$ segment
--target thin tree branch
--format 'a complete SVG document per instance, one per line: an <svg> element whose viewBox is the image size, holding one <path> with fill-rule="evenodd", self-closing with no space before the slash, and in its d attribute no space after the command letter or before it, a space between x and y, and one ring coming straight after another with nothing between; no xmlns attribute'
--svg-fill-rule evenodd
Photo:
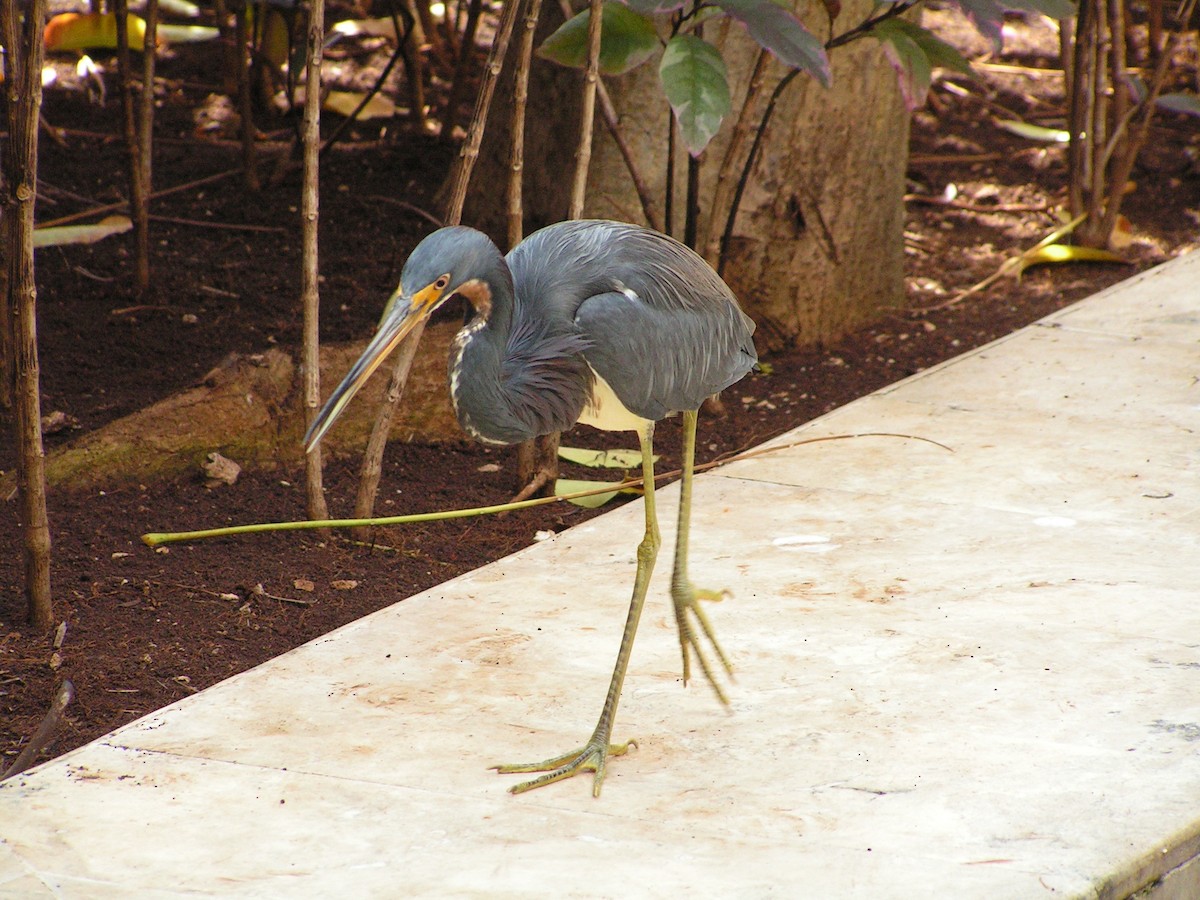
<svg viewBox="0 0 1200 900"><path fill-rule="evenodd" d="M475 48L475 36L482 11L482 0L470 0L466 22L460 46L456 67L447 102L447 107L443 117L442 138L448 141L452 139L453 129L458 117L458 108L466 86L468 67Z"/></svg>
<svg viewBox="0 0 1200 900"><path fill-rule="evenodd" d="M523 21L514 76L513 103L511 126L510 158L507 197L507 242L510 249L516 246L523 238L523 177L526 111L528 99L528 86L536 27L540 12L541 0L529 0L529 4Z"/></svg>
<svg viewBox="0 0 1200 900"><path fill-rule="evenodd" d="M314 423L321 402L319 352L319 190L320 124L324 30L324 0L311 0L306 43L306 79L302 129L303 159L303 179L301 214L302 236L302 286L303 330L302 343L303 399L306 430ZM306 510L310 519L328 519L328 510L324 495L322 471L322 452L319 444L305 455Z"/></svg>
<svg viewBox="0 0 1200 900"><path fill-rule="evenodd" d="M656 230L663 231L663 225L654 196L638 166L632 150L627 142L621 129L618 114L602 78L596 84L597 99L601 115L616 146L622 157L642 207L643 213L649 226ZM574 14L568 0L558 0L564 19L569 20Z"/></svg>
<svg viewBox="0 0 1200 900"><path fill-rule="evenodd" d="M510 1L504 5L497 30L480 83L475 109L466 140L452 172L452 184L444 220L449 226L460 223L467 190L485 130L495 88L504 63L520 4ZM356 513L365 519L373 508L387 439L424 327L422 322L405 338L400 347L384 402L381 406L364 455L355 506Z"/></svg>
<svg viewBox="0 0 1200 900"><path fill-rule="evenodd" d="M734 171L752 127L754 109L761 95L771 57L767 50L761 49L758 53L741 108L719 170L711 204L707 236L705 240L702 254L714 269L719 267L722 241L719 223L725 219L735 188Z"/></svg>
<svg viewBox="0 0 1200 900"><path fill-rule="evenodd" d="M1106 240L1115 228L1124 194L1124 189L1141 149L1145 144L1156 109L1156 102L1165 83L1169 63L1180 42L1181 31L1177 30L1172 32L1157 62L1145 96L1140 104L1141 114L1139 121L1130 135L1124 152L1113 165L1109 178L1109 201L1105 210L1100 232ZM1196 6L1196 0L1185 0L1179 5L1178 20L1181 24L1189 22Z"/></svg>
<svg viewBox="0 0 1200 900"><path fill-rule="evenodd" d="M249 20L249 0L244 0L235 12L237 83L237 99L241 120L240 135L245 188L256 193L260 188L256 158L256 131L253 115L253 100L250 68L251 64Z"/></svg>
<svg viewBox="0 0 1200 900"><path fill-rule="evenodd" d="M363 97L349 116L343 119L321 147L320 151L323 156L340 138L349 126L355 122L362 111L381 89L392 71L396 63L404 54L414 22L411 13L403 9L405 17L403 37L397 29L397 43L396 48L371 88ZM394 28L398 25L393 6L393 16Z"/></svg>
<svg viewBox="0 0 1200 900"><path fill-rule="evenodd" d="M142 89L138 111L138 152L134 179L137 186L133 212L137 245L136 260L136 283L138 296L144 295L150 285L150 231L149 216L152 192L154 100L154 82L156 65L157 43L158 0L147 0L144 10L145 27L142 63Z"/></svg>
<svg viewBox="0 0 1200 900"><path fill-rule="evenodd" d="M568 213L568 219L580 219L583 214L591 155L595 105L596 88L599 77L599 58L602 30L602 0L590 0L590 12L587 35L588 40L587 61L584 78L581 107L580 126L574 175Z"/></svg>
<svg viewBox="0 0 1200 900"><path fill-rule="evenodd" d="M32 0L24 6L8 1L0 12L0 40L4 44L5 108L9 136L3 147L3 232L6 239L7 296L2 299L8 306L8 360L14 379L15 442L17 449L17 470L24 534L24 588L29 619L35 628L48 629L53 623L50 566L51 537L48 518L40 406L35 267L33 241L38 161L39 110L42 96L43 26L46 15L46 0Z"/></svg>
<svg viewBox="0 0 1200 900"><path fill-rule="evenodd" d="M24 772L35 764L40 753L51 741L60 724L66 709L75 698L75 690L72 682L65 678L54 697L50 708L31 737L11 765L0 777L2 781Z"/></svg>

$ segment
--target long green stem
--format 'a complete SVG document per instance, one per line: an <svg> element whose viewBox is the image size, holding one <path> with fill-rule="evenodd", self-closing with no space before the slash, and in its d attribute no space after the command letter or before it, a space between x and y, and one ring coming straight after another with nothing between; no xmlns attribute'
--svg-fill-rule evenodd
<svg viewBox="0 0 1200 900"><path fill-rule="evenodd" d="M354 528L446 520L518 510L535 506L610 493L616 490L635 489L643 484L643 479L633 479L622 483L567 494L475 508L387 517L260 523L185 532L147 533L142 535L143 542L152 547L170 543L247 534L329 528ZM873 437L921 441L953 453L952 448L931 439L909 434L878 432L863 432L815 437L776 446L760 447L693 467L696 473L734 462L815 443ZM679 477L680 470L654 474L655 481Z"/></svg>
<svg viewBox="0 0 1200 900"><path fill-rule="evenodd" d="M231 526L187 532L147 533L142 535L142 542L151 547L156 547L164 544L248 534L330 528L358 528L449 520L511 511L603 493L611 493L615 487L607 486L602 488L562 495L474 508L383 517L291 521Z"/></svg>

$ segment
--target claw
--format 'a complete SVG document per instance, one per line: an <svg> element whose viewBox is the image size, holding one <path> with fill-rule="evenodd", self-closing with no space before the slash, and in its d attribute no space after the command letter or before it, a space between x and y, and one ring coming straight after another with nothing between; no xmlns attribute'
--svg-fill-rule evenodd
<svg viewBox="0 0 1200 900"><path fill-rule="evenodd" d="M583 748L538 763L497 765L490 768L502 774L543 772L540 777L509 787L509 793L518 794L568 778L586 771L594 772L593 797L599 797L605 773L606 761L609 756L621 756L626 754L630 747L637 747L636 740L630 740L622 744L611 744L594 736Z"/></svg>

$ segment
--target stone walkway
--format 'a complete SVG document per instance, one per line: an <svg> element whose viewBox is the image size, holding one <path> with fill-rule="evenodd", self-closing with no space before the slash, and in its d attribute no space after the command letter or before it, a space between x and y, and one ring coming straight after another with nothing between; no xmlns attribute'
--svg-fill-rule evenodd
<svg viewBox="0 0 1200 900"><path fill-rule="evenodd" d="M613 762L600 800L583 777L515 798L488 765L564 752L587 737L604 694L626 608L643 511L634 503L369 617L139 721L0 786L0 897L180 897L201 894L264 897L1004 897L1123 896L1166 875L1159 897L1199 896L1200 800L1200 253L1134 278L1002 340L861 399L779 439L781 446L828 434L864 437L800 445L728 466L697 479L692 578L733 592L709 614L738 671L726 712L700 681L684 689L667 589L671 524L625 687L616 738L637 737L638 750ZM666 489L659 509L671 511L676 489Z"/></svg>

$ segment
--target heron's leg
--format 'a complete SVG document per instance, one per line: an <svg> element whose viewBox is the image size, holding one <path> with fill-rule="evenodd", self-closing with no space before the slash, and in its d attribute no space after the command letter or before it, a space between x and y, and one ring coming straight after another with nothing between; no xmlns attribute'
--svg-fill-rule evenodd
<svg viewBox="0 0 1200 900"><path fill-rule="evenodd" d="M592 735L582 748L538 763L494 766L499 773L521 773L544 772L541 776L510 788L511 793L521 793L588 771L594 772L593 795L599 797L604 776L607 757L624 755L636 742L631 740L623 744L610 744L612 730L632 649L653 569L661 541L655 508L653 458L653 423L649 422L639 434L644 482L645 534L637 549L637 569L632 597L612 677L600 716Z"/></svg>
<svg viewBox="0 0 1200 900"><path fill-rule="evenodd" d="M683 412L682 475L674 563L671 587L683 660L683 678L685 686L690 676L690 656L694 652L698 665L722 704L728 705L728 701L701 647L701 635L705 638L728 675L732 675L732 668L718 641L698 600L721 600L727 592L698 589L688 579L687 566L697 415L697 411Z"/></svg>

